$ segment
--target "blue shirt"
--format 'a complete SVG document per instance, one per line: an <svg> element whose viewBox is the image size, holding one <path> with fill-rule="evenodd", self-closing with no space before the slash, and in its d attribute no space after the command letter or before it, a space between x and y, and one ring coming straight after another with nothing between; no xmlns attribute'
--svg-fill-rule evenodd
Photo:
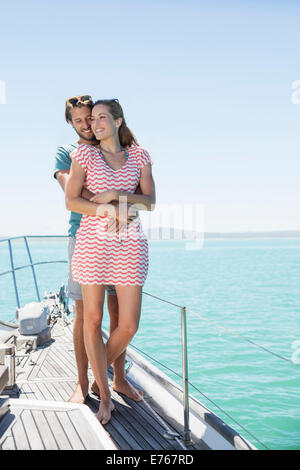
<svg viewBox="0 0 300 470"><path fill-rule="evenodd" d="M56 172L62 170L70 170L71 165L72 161L69 155L78 147L78 143L73 144L69 144L58 147L56 154L56 157L54 169L54 178L56 178ZM79 227L82 215L75 212L71 212L69 222L70 226L68 231L68 235L75 238L77 230Z"/></svg>

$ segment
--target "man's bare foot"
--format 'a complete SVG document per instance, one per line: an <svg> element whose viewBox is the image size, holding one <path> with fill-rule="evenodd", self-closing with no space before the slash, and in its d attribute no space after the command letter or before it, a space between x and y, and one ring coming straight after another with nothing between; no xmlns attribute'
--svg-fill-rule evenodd
<svg viewBox="0 0 300 470"><path fill-rule="evenodd" d="M116 408L110 398L105 400L103 398L100 403L99 411L98 412L96 416L102 425L104 425L108 423L111 417L111 412Z"/></svg>
<svg viewBox="0 0 300 470"><path fill-rule="evenodd" d="M100 391L98 386L96 382L97 381L94 381L91 387L92 392L96 395L100 397Z"/></svg>
<svg viewBox="0 0 300 470"><path fill-rule="evenodd" d="M142 390L138 390L133 387L126 379L119 380L115 380L112 385L113 390L121 393L137 402L142 400L143 398L143 394Z"/></svg>
<svg viewBox="0 0 300 470"><path fill-rule="evenodd" d="M88 382L86 385L82 386L78 382L75 390L70 398L69 398L68 402L73 403L80 404L84 404L86 398L88 394Z"/></svg>

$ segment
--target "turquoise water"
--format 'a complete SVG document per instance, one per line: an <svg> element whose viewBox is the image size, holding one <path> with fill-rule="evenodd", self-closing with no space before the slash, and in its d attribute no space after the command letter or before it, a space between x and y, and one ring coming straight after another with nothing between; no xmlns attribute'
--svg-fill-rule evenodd
<svg viewBox="0 0 300 470"><path fill-rule="evenodd" d="M187 311L189 367L190 381L270 449L300 449L300 405L299 401L300 365L277 358L193 315L190 309L206 318L240 334L290 360L299 363L300 335L299 319L300 307L300 239L257 239L253 240L207 240L200 251L186 251L184 241L150 242L150 268L144 291L178 304L190 307ZM181 375L180 326L180 310L144 294L142 315L139 330L132 343L177 372ZM67 241L55 239L50 241L29 240L34 261L66 259ZM40 293L51 290L56 291L66 278L67 264L51 264L36 267ZM0 319L11 319L14 315L16 305L11 274L0 277ZM16 272L21 304L35 300L31 269ZM190 387L191 393L259 448L264 448L206 398ZM27 263L23 242L13 241L15 266ZM7 243L0 243L0 271L10 270ZM176 381L180 383L180 379L162 368ZM107 328L108 323L107 314L103 325Z"/></svg>

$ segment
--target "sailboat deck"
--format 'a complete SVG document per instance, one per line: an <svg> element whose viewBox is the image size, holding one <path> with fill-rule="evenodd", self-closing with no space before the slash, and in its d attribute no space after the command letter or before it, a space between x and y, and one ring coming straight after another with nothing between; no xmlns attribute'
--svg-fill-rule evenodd
<svg viewBox="0 0 300 470"><path fill-rule="evenodd" d="M52 341L23 357L17 358L17 383L18 387L10 392L10 397L22 400L46 400L50 402L64 402L68 400L75 388L77 381L77 374L74 351L72 333L71 329L65 326L60 318L52 329ZM104 427L119 450L169 450L176 449L181 450L185 447L175 440L170 440L165 437L167 430L181 433L183 429L176 429L168 422L168 418L162 414L151 397L145 394L143 402L136 402L116 392L111 389L112 397L116 409L113 413L110 422ZM23 415L30 422L34 433L39 436L40 447L47 449L55 442L50 439L49 435L53 436L65 426L52 416L47 439L43 440L34 418L34 413L42 413L35 411ZM74 440L78 441L76 426L69 423L65 438L67 448L72 448ZM85 404L95 413L99 409L99 399L90 392ZM193 439L193 444L188 446L189 450L208 449L203 440ZM89 370L90 384L94 381L91 371ZM109 370L110 389L112 378L112 371ZM17 442L11 442L10 445L17 448ZM71 434L72 438L68 437L69 431Z"/></svg>

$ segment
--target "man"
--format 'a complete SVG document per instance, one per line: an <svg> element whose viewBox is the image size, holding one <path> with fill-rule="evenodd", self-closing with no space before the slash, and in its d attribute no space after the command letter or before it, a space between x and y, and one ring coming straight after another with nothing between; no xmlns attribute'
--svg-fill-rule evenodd
<svg viewBox="0 0 300 470"><path fill-rule="evenodd" d="M68 253L69 257L69 266L68 289L69 297L75 302L75 312L73 326L73 334L75 355L78 372L78 382L76 388L69 401L75 403L84 403L87 396L89 388L88 373L88 360L84 344L83 329L83 303L80 284L73 281L72 274L72 258L75 246L75 240L76 232L79 227L81 218L81 214L71 212L70 220ZM70 155L80 144L97 145L98 141L95 138L90 126L91 111L93 104L91 97L87 95L73 97L66 101L65 116L67 123L71 125L79 137L78 142L62 146L57 149L54 172L54 176L57 180L64 191L68 180L71 164L71 160ZM125 361L126 351L119 356L113 365L114 369L114 377L112 386L115 391L120 392L136 401L140 401L143 395L141 391L135 390L126 379L125 374ZM110 334L118 327L118 303L116 293L114 286L106 286L106 290L108 295L107 301L110 318ZM84 189L81 196L89 200L95 195L91 192L85 189ZM94 393L99 394L99 390L95 381L91 388Z"/></svg>

